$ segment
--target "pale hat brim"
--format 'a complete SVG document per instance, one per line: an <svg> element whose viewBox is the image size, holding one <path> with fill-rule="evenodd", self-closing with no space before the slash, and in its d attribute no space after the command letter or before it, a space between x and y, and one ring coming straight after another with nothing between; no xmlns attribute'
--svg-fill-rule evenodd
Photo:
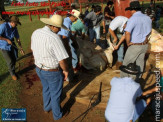
<svg viewBox="0 0 163 122"><path fill-rule="evenodd" d="M49 18L40 18L40 22L41 21L46 24L51 25L53 26L62 28L69 31L69 29L65 26L63 24L60 26L51 21Z"/></svg>

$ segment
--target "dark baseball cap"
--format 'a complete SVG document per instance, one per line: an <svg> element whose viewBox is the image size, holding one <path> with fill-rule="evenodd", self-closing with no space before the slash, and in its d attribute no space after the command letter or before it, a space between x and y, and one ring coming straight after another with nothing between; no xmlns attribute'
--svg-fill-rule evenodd
<svg viewBox="0 0 163 122"><path fill-rule="evenodd" d="M137 10L141 8L139 1L134 1L130 2L130 7L128 7L124 10Z"/></svg>

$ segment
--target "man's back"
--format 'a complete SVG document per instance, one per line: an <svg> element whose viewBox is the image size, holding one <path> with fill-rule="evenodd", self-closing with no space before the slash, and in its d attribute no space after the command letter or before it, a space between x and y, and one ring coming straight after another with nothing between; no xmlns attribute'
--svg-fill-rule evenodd
<svg viewBox="0 0 163 122"><path fill-rule="evenodd" d="M67 56L67 54L62 43L62 42L57 34L53 33L46 25L44 28L38 29L37 30L33 32L31 39L31 49L32 49L35 60L35 64L39 67L43 67L40 65L45 65L44 69L54 68L58 67L59 64L58 64L60 60L65 59L63 58Z"/></svg>
<svg viewBox="0 0 163 122"><path fill-rule="evenodd" d="M151 32L152 26L152 21L149 16L146 15L141 13L139 10L138 12L134 13L132 17L128 20L127 25L125 29L125 31L127 31L131 33L131 42L134 43L141 43L145 41L147 35Z"/></svg>
<svg viewBox="0 0 163 122"><path fill-rule="evenodd" d="M132 119L134 112L135 102L137 97L141 95L142 91L140 85L134 81L130 78L127 77L121 78L114 77L111 81L111 89L110 96L107 107L105 113L106 118L110 121L113 122L126 122L132 120Z"/></svg>

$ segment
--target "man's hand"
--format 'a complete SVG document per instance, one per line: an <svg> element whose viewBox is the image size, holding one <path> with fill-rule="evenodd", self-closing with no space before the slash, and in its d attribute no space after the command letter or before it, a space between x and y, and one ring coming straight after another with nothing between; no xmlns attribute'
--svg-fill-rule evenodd
<svg viewBox="0 0 163 122"><path fill-rule="evenodd" d="M127 45L130 46L134 44L134 43L131 42Z"/></svg>
<svg viewBox="0 0 163 122"><path fill-rule="evenodd" d="M7 40L8 44L12 45L12 43L8 38Z"/></svg>
<svg viewBox="0 0 163 122"><path fill-rule="evenodd" d="M103 29L103 33L106 33L106 29L104 27Z"/></svg>
<svg viewBox="0 0 163 122"><path fill-rule="evenodd" d="M63 71L64 77L64 81L66 81L68 77L68 72L67 71Z"/></svg>
<svg viewBox="0 0 163 122"><path fill-rule="evenodd" d="M113 46L116 51L119 47L118 45L114 46L113 44Z"/></svg>
<svg viewBox="0 0 163 122"><path fill-rule="evenodd" d="M22 55L25 55L25 53L23 49L21 47L20 52Z"/></svg>

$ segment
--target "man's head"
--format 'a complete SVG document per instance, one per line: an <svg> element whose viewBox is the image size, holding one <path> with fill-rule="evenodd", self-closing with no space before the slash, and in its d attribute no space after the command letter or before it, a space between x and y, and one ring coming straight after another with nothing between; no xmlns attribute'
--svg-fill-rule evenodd
<svg viewBox="0 0 163 122"><path fill-rule="evenodd" d="M63 25L63 20L62 16L58 15L54 15L50 18L41 18L40 21L41 21L47 25L48 25L48 26L51 30L52 31L55 33L58 33L60 30L60 28L68 29Z"/></svg>
<svg viewBox="0 0 163 122"><path fill-rule="evenodd" d="M113 3L114 2L110 1L108 3L107 1L107 5L110 9L112 7Z"/></svg>
<svg viewBox="0 0 163 122"><path fill-rule="evenodd" d="M79 18L80 14L81 13L77 10L73 9L69 14L71 15L69 17L72 22L74 22Z"/></svg>
<svg viewBox="0 0 163 122"><path fill-rule="evenodd" d="M130 7L128 7L124 10L130 10L132 14L136 12L136 11L140 11L141 9L141 7L139 1L133 1L131 2L130 3Z"/></svg>
<svg viewBox="0 0 163 122"><path fill-rule="evenodd" d="M136 80L134 79L138 78L136 77L142 73L141 71L140 73L140 67L135 64L137 63L129 63L127 66L123 65L118 68L121 70L121 71L126 73L127 75L128 73L128 77L132 77L132 79Z"/></svg>
<svg viewBox="0 0 163 122"><path fill-rule="evenodd" d="M97 15L101 13L101 6L97 5L96 7L95 5L94 11L96 14Z"/></svg>
<svg viewBox="0 0 163 122"><path fill-rule="evenodd" d="M16 16L11 16L9 21L11 26L14 28L19 24L20 25L22 24L19 22L19 18Z"/></svg>

